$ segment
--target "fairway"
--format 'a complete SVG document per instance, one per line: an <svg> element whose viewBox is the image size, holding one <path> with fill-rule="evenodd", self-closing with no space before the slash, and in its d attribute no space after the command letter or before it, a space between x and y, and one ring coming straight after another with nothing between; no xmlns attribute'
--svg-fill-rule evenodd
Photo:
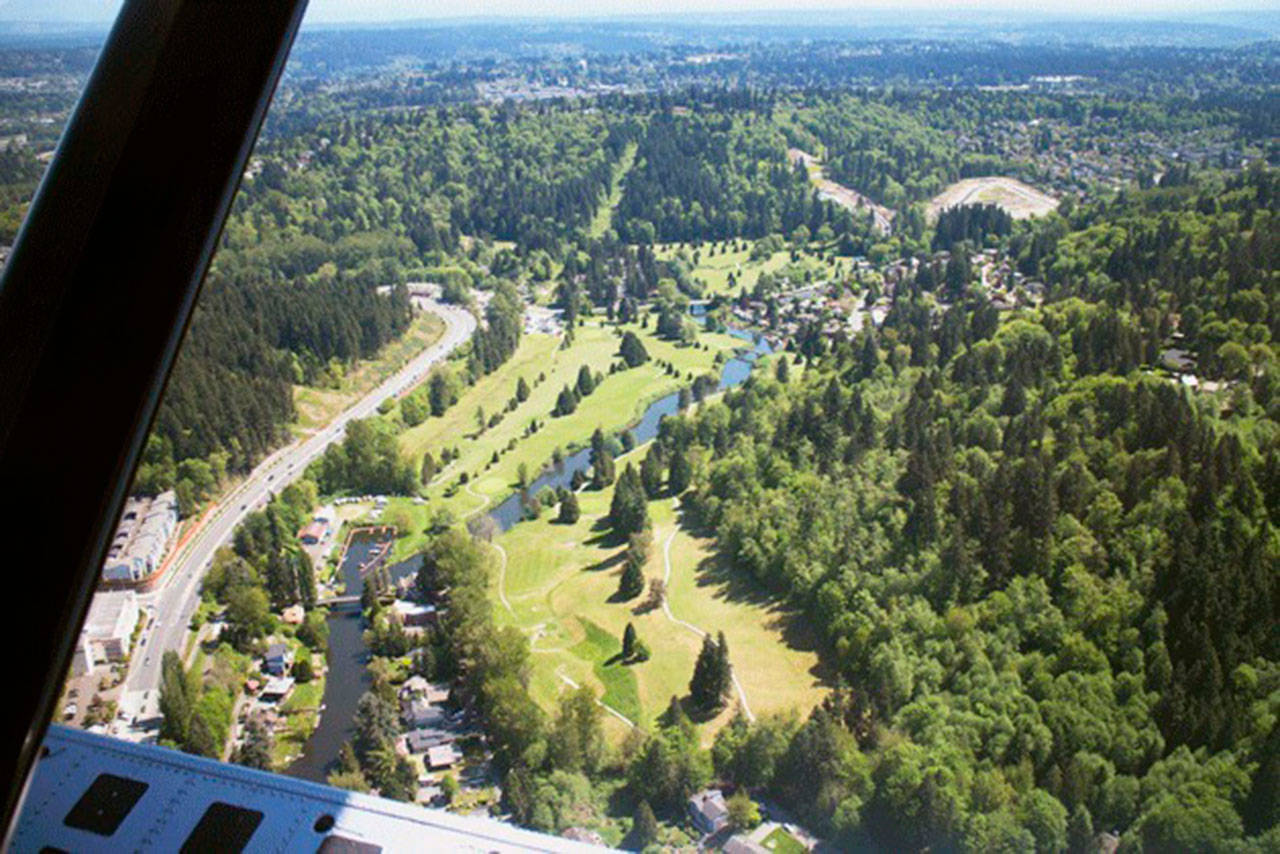
<svg viewBox="0 0 1280 854"><path fill-rule="evenodd" d="M762 272L775 273L790 261L790 254L786 251L773 252L768 259L751 260L751 241L743 241L744 249L731 250L732 242L703 244L699 252L699 261L692 271L693 278L704 283L707 297L719 295L737 295L742 287L750 288ZM661 260L676 257L681 244L667 244L656 247L655 255ZM735 276L736 285L731 286L728 281L731 273ZM711 255L709 251L712 246L716 247L716 254Z"/></svg>
<svg viewBox="0 0 1280 854"><path fill-rule="evenodd" d="M532 696L548 710L569 683L590 685L605 704L644 727L652 724L674 696L685 697L702 636L686 624L726 635L735 672L753 715L794 709L803 716L825 693L815 644L799 615L778 602L749 580L724 568L713 554L713 542L681 527L672 498L665 497L649 502L655 542L645 570L646 579L663 578L670 554L669 615L661 607L642 612L647 593L626 602L612 601L618 585L623 549L604 523L613 491L583 491L579 496L583 516L575 525L565 525L542 519L521 523L498 539L509 557L506 572L493 580L496 619L502 624L516 625L530 636L533 652ZM629 621L653 653L649 661L624 666L611 660L620 650L622 632ZM706 743L742 704L735 691L724 710L702 730ZM497 604L499 583L513 612ZM647 445L627 459L637 464Z"/></svg>
<svg viewBox="0 0 1280 854"><path fill-rule="evenodd" d="M613 213L621 200L624 187L623 182L634 164L638 145L633 142L626 146L615 168L609 194L598 207L588 230L589 236L596 238L602 237L612 224Z"/></svg>
<svg viewBox="0 0 1280 854"><path fill-rule="evenodd" d="M566 453L587 444L597 426L607 433L619 431L637 419L651 401L691 384L693 375L720 371L715 362L717 353L732 354L743 342L727 335L702 333L696 347L684 347L660 339L634 323L622 327L590 321L576 329L574 343L564 350L558 337L532 334L523 336L519 348L508 362L470 388L443 416L430 418L400 435L401 450L416 466L428 450L438 459L443 448L456 446L461 454L426 489L429 504L396 503L414 518L414 535L396 541L393 560L412 553L426 542L421 531L430 515L443 506L457 518L466 518L496 504L518 489L519 467L523 462L531 479L548 463L557 447ZM554 418L550 416L562 387L574 383L583 364L604 375L604 380L570 415ZM609 365L616 361L621 331L634 330L642 339L651 359L641 366L609 374ZM501 422L477 435L476 409L481 406L486 413L503 412L522 376L530 386L530 397L504 416ZM469 482L448 498L444 493L466 471ZM655 363L660 359L674 364L681 375L671 376ZM543 427L527 437L526 429L535 417ZM499 452L500 460L492 465L493 453Z"/></svg>

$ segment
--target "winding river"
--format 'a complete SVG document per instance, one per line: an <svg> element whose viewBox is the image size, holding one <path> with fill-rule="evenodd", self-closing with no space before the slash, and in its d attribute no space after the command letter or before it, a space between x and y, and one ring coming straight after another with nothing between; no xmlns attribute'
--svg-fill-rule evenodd
<svg viewBox="0 0 1280 854"><path fill-rule="evenodd" d="M291 776L322 782L338 756L342 746L352 735L354 714L360 697L369 687L368 652L363 640L363 621L358 607L333 610L329 618L328 671L323 699L323 709L319 725L304 745L303 754L286 771ZM754 345L728 360L722 366L719 382L721 390L739 385L747 379L757 359L773 351L763 338L745 331L730 329L728 333ZM349 595L361 595L363 585L360 569L384 537L357 533L352 539L339 571ZM586 473L590 467L590 448L582 448L534 480L528 491L532 496L545 488L567 487L576 472ZM679 412L679 392L664 396L648 406L637 423L628 430L637 446L656 437L662 418ZM499 530L506 531L522 520L521 494L514 493L488 513ZM414 556L389 568L394 581L418 570L419 558Z"/></svg>

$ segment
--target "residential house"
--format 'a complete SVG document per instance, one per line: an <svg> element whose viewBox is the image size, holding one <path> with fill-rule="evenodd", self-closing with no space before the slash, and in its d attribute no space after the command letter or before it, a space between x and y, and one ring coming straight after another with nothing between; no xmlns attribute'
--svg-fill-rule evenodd
<svg viewBox="0 0 1280 854"><path fill-rule="evenodd" d="M407 628L427 626L436 622L437 610L434 605L428 605L397 599L392 604L392 612L401 625Z"/></svg>
<svg viewBox="0 0 1280 854"><path fill-rule="evenodd" d="M405 725L412 729L434 728L444 725L446 716L444 710L438 706L430 704L422 698L414 697L401 702L401 712Z"/></svg>
<svg viewBox="0 0 1280 854"><path fill-rule="evenodd" d="M316 545L325 537L328 532L328 528L326 524L317 520L313 520L298 532L298 537L304 545Z"/></svg>
<svg viewBox="0 0 1280 854"><path fill-rule="evenodd" d="M730 838L722 847L723 854L769 854L769 849L742 834L738 834Z"/></svg>
<svg viewBox="0 0 1280 854"><path fill-rule="evenodd" d="M462 760L462 755L452 742L429 747L426 754L425 764L431 771L449 769Z"/></svg>
<svg viewBox="0 0 1280 854"><path fill-rule="evenodd" d="M286 674L292 665L294 656L292 651L285 643L273 643L268 648L264 661L264 669L267 673L277 676L282 676Z"/></svg>
<svg viewBox="0 0 1280 854"><path fill-rule="evenodd" d="M295 680L291 677L276 677L267 681L258 698L265 703L279 703L286 699L291 692L295 684Z"/></svg>
<svg viewBox="0 0 1280 854"><path fill-rule="evenodd" d="M406 752L412 754L425 754L430 748L445 744L451 744L455 738L453 734L439 729L417 729L406 732L403 738Z"/></svg>
<svg viewBox="0 0 1280 854"><path fill-rule="evenodd" d="M688 800L687 807L689 816L694 825L702 832L706 834L712 834L718 832L726 826L729 818L727 806L722 791L718 789L707 789L695 794Z"/></svg>

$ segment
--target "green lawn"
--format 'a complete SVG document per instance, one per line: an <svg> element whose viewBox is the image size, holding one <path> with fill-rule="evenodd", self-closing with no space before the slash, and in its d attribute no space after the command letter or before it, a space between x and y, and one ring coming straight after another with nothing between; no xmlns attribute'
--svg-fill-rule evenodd
<svg viewBox="0 0 1280 854"><path fill-rule="evenodd" d="M588 231L590 237L597 238L601 237L611 226L613 212L621 200L624 180L634 164L637 148L637 143L630 143L624 150L614 173L609 195L598 208Z"/></svg>
<svg viewBox="0 0 1280 854"><path fill-rule="evenodd" d="M281 712L287 714L288 727L285 732L277 733L272 745L272 763L278 768L283 767L294 758L301 754L303 746L318 724L318 710L322 701L325 681L323 677L318 677L307 683L296 685L291 694L280 707Z"/></svg>
<svg viewBox="0 0 1280 854"><path fill-rule="evenodd" d="M807 850L804 845L797 840L782 827L778 827L765 838L762 843L764 847L779 854L805 854Z"/></svg>
<svg viewBox="0 0 1280 854"><path fill-rule="evenodd" d="M575 655L592 664L595 676L604 687L603 701L634 721L641 717L641 710L636 676L631 667L616 660L621 648L620 639L589 620L579 617L578 621L584 633L584 639L569 650Z"/></svg>
<svg viewBox="0 0 1280 854"><path fill-rule="evenodd" d="M685 696L701 640L699 635L670 621L661 609L636 613L647 594L627 602L611 601L620 580L622 544L615 542L601 521L607 513L612 490L579 494L582 516L573 526L554 523L548 513L541 519L522 523L497 539L509 556L505 574L493 576L495 615L500 624L514 624L529 634L533 651L532 697L550 710L569 680L594 687L604 702L641 724L651 724L674 696ZM670 602L675 616L712 631L724 630L736 670L754 714L793 709L804 715L825 693L817 672L818 656L799 619L746 580L720 570L710 556L710 543L679 528L670 497L649 503L655 542L645 573L649 579L663 576L663 545L674 531ZM621 634L629 621L653 653L650 661L624 666L605 663L620 651ZM703 731L706 741L731 716L736 700ZM499 604L497 584L501 583L514 614ZM627 459L637 463L645 447Z"/></svg>
<svg viewBox="0 0 1280 854"><path fill-rule="evenodd" d="M699 262L693 268L692 277L706 285L706 296L732 294L736 295L741 287L753 285L761 272L775 273L790 260L789 252L783 251L777 252L767 259L755 261L750 260L751 241L744 241L746 248L736 251L726 251L733 241L719 243L706 243L699 249ZM656 254L661 259L674 258L680 248L680 244L667 244L657 248ZM732 288L728 284L729 273L736 273L737 286ZM714 244L717 254L711 255L709 251ZM688 249L691 258L694 250Z"/></svg>
<svg viewBox="0 0 1280 854"><path fill-rule="evenodd" d="M442 506L461 520L498 503L518 489L518 468L524 463L531 479L550 461L556 447L567 453L586 444L597 427L614 433L636 420L652 400L690 384L694 375L719 370L714 361L718 352L731 353L743 344L727 335L702 334L696 347L683 347L659 339L635 324L625 327L640 334L652 359L644 365L609 375L609 365L617 360L618 338L613 325L590 321L576 329L574 344L561 350L559 338L542 335L524 335L517 351L507 363L466 391L442 417L432 418L400 435L401 450L416 463L428 449L438 458L442 448L457 446L461 455L426 488L427 506L395 501L389 507L407 509L416 523L411 535L396 541L393 561L412 554L426 544L422 526ZM574 383L582 364L604 375L604 382L569 415L553 419L550 414L563 386ZM496 425L477 435L476 407L488 413L503 412L522 376L531 387L530 397ZM681 376L669 376L655 363L659 359L673 363ZM470 483L446 497L446 489L457 486L461 472L469 475ZM535 417L544 425L537 433L526 437L524 431ZM495 451L501 455L498 464L490 464Z"/></svg>
<svg viewBox="0 0 1280 854"><path fill-rule="evenodd" d="M752 242L746 240L744 249L732 250L733 241L705 243L697 249L687 246L683 248L691 262L696 250L698 260L691 270L692 279L704 283L707 297L718 295L737 295L744 286L749 290L754 286L761 273L779 274L792 263L789 250L776 252L766 259L754 260L750 258ZM821 244L814 244L800 253L796 271L810 270L816 280L828 279L848 272L850 263L848 258L837 259L834 265L818 257L817 250L821 249ZM682 244L666 244L657 248L656 253L659 258L668 259L679 255ZM730 272L736 275L736 285L731 288L728 282ZM803 284L801 276L793 284L798 287Z"/></svg>

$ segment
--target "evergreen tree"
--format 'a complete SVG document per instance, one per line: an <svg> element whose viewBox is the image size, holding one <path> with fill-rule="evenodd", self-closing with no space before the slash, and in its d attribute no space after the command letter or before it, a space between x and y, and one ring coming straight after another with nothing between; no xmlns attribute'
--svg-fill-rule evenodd
<svg viewBox="0 0 1280 854"><path fill-rule="evenodd" d="M666 465L666 458L661 445L655 442L642 461L639 473L645 495L650 499L658 498L661 494Z"/></svg>
<svg viewBox="0 0 1280 854"><path fill-rule="evenodd" d="M634 368L649 360L649 356L642 342L634 332L628 331L624 334L619 352L628 367Z"/></svg>
<svg viewBox="0 0 1280 854"><path fill-rule="evenodd" d="M645 529L649 524L646 493L633 464L628 463L616 484L610 507L610 520L615 532L626 537Z"/></svg>
<svg viewBox="0 0 1280 854"><path fill-rule="evenodd" d="M712 711L719 708L723 701L723 662L721 650L710 635L704 635L703 643L696 661L693 675L689 687L691 699L696 708L706 712Z"/></svg>
<svg viewBox="0 0 1280 854"><path fill-rule="evenodd" d="M639 851L657 843L659 836L659 825L651 807L647 801L642 799L638 804L635 810L631 832L631 844Z"/></svg>
<svg viewBox="0 0 1280 854"><path fill-rule="evenodd" d="M192 676L187 674L177 653L167 649L162 656L162 674L159 704L162 717L160 738L171 741L182 749L186 749L190 739L192 722L198 697L199 687Z"/></svg>
<svg viewBox="0 0 1280 854"><path fill-rule="evenodd" d="M588 366L582 365L579 371L576 384L576 389L580 398L588 396L594 391L595 385L594 378Z"/></svg>
<svg viewBox="0 0 1280 854"><path fill-rule="evenodd" d="M526 402L530 393L530 389L528 384L523 376L518 379L516 390L516 397L519 402Z"/></svg>
<svg viewBox="0 0 1280 854"><path fill-rule="evenodd" d="M686 450L676 450L671 455L668 476L668 485L673 495L680 495L689 487L692 477L692 469Z"/></svg>
<svg viewBox="0 0 1280 854"><path fill-rule="evenodd" d="M645 582L643 572L640 564L630 558L630 552L628 551L624 564L619 584L618 595L623 600L633 599L643 591Z"/></svg>
<svg viewBox="0 0 1280 854"><path fill-rule="evenodd" d="M635 646L637 638L634 626L631 622L628 622L625 628L622 640L622 657L624 661L630 660L633 656L635 651Z"/></svg>
<svg viewBox="0 0 1280 854"><path fill-rule="evenodd" d="M264 770L270 770L272 766L271 753L271 733L258 716L254 715L246 722L243 742L236 753L235 762L244 766Z"/></svg>
<svg viewBox="0 0 1280 854"><path fill-rule="evenodd" d="M592 466L592 486L596 489L602 489L613 483L615 476L615 466L612 454L607 446L601 429L597 428L592 435L590 459Z"/></svg>
<svg viewBox="0 0 1280 854"><path fill-rule="evenodd" d="M580 517L580 510L578 500L576 495L572 490L568 490L561 501L557 521L564 524L573 524L577 522Z"/></svg>

